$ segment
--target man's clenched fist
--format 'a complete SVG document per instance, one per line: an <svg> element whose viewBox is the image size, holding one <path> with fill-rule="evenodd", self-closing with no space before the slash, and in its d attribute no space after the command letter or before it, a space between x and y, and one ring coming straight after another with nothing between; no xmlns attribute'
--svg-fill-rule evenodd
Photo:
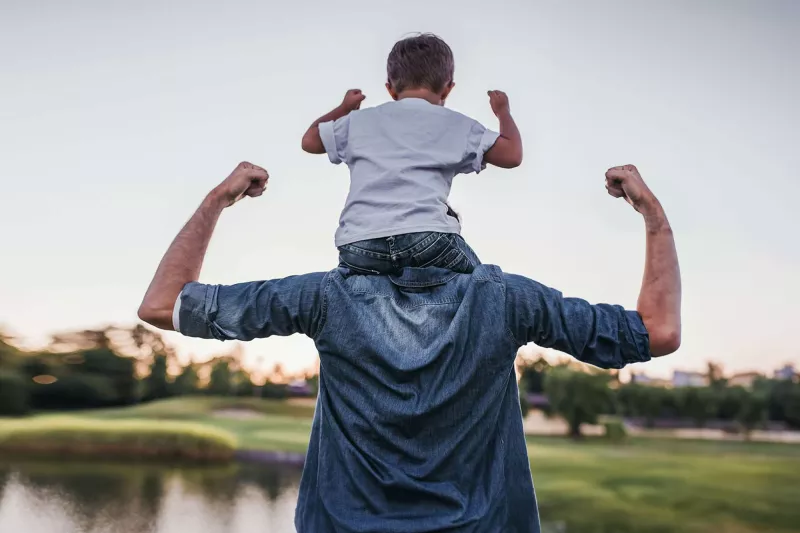
<svg viewBox="0 0 800 533"><path fill-rule="evenodd" d="M241 162L234 170L214 191L224 202L226 206L230 206L246 196L253 197L257 197L262 195L266 187L269 176L266 170L256 165L246 162Z"/></svg>
<svg viewBox="0 0 800 533"><path fill-rule="evenodd" d="M613 167L606 172L606 188L609 194L616 198L623 198L639 212L645 215L651 214L651 211L657 206L658 201L643 180L637 168L633 165L625 165L621 166Z"/></svg>

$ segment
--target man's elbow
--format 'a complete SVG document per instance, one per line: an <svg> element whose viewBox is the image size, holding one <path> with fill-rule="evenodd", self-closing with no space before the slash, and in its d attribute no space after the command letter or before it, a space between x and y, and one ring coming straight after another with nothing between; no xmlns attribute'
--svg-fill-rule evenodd
<svg viewBox="0 0 800 533"><path fill-rule="evenodd" d="M681 330L679 326L677 327L666 327L654 328L650 333L650 346L651 352L654 357L658 357L671 354L677 351L681 344Z"/></svg>
<svg viewBox="0 0 800 533"><path fill-rule="evenodd" d="M172 321L172 310L162 309L149 305L145 302L143 302L138 309L138 317L141 321L163 330L175 330Z"/></svg>

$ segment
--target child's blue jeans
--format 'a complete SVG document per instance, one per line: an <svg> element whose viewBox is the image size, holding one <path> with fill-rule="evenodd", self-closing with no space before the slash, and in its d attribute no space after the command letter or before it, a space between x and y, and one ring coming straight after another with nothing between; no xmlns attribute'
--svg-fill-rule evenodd
<svg viewBox="0 0 800 533"><path fill-rule="evenodd" d="M432 232L424 232L397 235L384 238L361 241L339 247L340 257L340 265L360 273L369 274L394 274L406 267L427 267L434 266L461 273L471 273L480 262L476 254L459 234Z"/></svg>

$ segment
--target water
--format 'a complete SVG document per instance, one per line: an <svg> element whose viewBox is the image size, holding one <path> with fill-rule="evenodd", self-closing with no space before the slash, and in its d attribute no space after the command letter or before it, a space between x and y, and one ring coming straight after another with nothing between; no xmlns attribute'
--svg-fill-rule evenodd
<svg viewBox="0 0 800 533"><path fill-rule="evenodd" d="M301 471L296 468L256 465L234 465L226 467L191 467L169 468L150 465L51 463L0 464L0 533L186 533L285 533L294 532L293 520Z"/></svg>
<svg viewBox="0 0 800 533"><path fill-rule="evenodd" d="M218 467L169 467L144 464L63 463L47 462L0 463L0 533L173 533L294 533L293 519L301 472L300 468L269 465L247 464ZM543 533L564 533L567 529L558 523L543 524Z"/></svg>

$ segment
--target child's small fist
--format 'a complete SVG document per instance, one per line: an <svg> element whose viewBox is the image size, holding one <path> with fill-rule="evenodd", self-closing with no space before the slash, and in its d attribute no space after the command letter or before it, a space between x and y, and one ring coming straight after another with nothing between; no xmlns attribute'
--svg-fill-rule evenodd
<svg viewBox="0 0 800 533"><path fill-rule="evenodd" d="M491 107L496 116L499 116L500 114L509 112L509 103L507 95L503 92L498 90L491 90L487 92L489 97Z"/></svg>
<svg viewBox="0 0 800 533"><path fill-rule="evenodd" d="M349 111L356 110L360 108L361 103L366 97L360 89L352 89L347 91L345 95L342 103L342 107Z"/></svg>

